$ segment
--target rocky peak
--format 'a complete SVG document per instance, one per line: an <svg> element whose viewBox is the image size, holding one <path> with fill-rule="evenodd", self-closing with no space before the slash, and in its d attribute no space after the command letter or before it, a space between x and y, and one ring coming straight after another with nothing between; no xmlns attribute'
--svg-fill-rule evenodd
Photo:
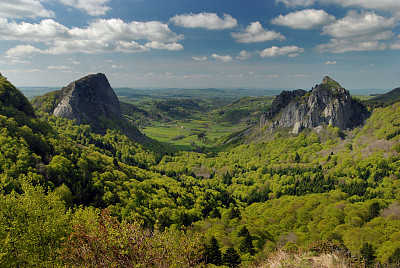
<svg viewBox="0 0 400 268"><path fill-rule="evenodd" d="M87 124L91 125L93 132L101 134L105 134L108 129L115 129L120 131L129 137L139 141L146 141L146 137L133 125L131 124L123 117L119 101L115 93L104 74L99 73L89 75L73 82L61 89L61 100L53 111L53 115L73 120L76 120L78 124Z"/></svg>
<svg viewBox="0 0 400 268"><path fill-rule="evenodd" d="M79 123L95 123L98 119L99 116L104 116L110 118L122 118L121 108L117 97L104 74L99 73L89 75L71 83L62 89L62 98L60 102L54 110L54 115L69 119L75 119Z"/></svg>
<svg viewBox="0 0 400 268"><path fill-rule="evenodd" d="M349 91L340 86L340 84L326 75L320 85L316 85L311 91L298 90L290 92L284 91L279 95L275 99L271 106L270 110L260 117L260 126L268 125L268 129L271 131L279 126L284 127L292 127L292 133L298 133L306 128L314 128L323 125L330 125L343 129L352 128L361 124L367 118L369 114L366 108L361 104L351 98Z"/></svg>

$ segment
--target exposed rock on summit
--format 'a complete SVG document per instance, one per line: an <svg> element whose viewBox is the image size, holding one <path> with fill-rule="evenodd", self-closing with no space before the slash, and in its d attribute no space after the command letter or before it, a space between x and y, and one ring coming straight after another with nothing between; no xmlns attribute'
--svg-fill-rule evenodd
<svg viewBox="0 0 400 268"><path fill-rule="evenodd" d="M95 132L102 134L109 128L119 129L129 137L138 138L143 136L137 128L132 125L123 117L119 101L114 91L111 87L105 75L100 73L89 75L71 83L67 86L61 89L62 98L52 113L56 116L78 121L76 122L80 124L90 124Z"/></svg>
<svg viewBox="0 0 400 268"><path fill-rule="evenodd" d="M343 129L353 128L362 124L369 114L366 108L359 102L351 98L349 91L341 87L339 83L327 76L325 76L321 84L317 86L308 92L304 90L284 91L276 97L271 106L270 110L261 116L260 123L261 127L268 125L268 130L273 131L277 126L286 127L293 127L292 132L297 134L306 128L314 128L323 125L331 125Z"/></svg>
<svg viewBox="0 0 400 268"><path fill-rule="evenodd" d="M76 119L78 123L92 123L98 120L98 116L103 116L115 118L122 118L121 108L120 108L118 99L104 74L100 73L89 75L71 83L62 89L62 100L54 110L54 115L73 120Z"/></svg>

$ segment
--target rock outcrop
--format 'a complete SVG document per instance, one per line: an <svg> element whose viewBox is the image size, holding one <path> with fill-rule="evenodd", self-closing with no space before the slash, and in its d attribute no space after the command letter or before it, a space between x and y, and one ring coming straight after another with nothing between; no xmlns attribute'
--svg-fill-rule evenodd
<svg viewBox="0 0 400 268"><path fill-rule="evenodd" d="M362 124L369 114L366 108L359 102L351 98L349 91L340 86L340 84L327 76L323 80L321 84L317 86L308 92L304 90L296 90L291 92L285 91L278 95L267 112L261 116L260 123L261 128L267 125L270 132L279 126L292 128L292 133L298 133L307 128L315 128L324 125L330 125L342 129L350 129Z"/></svg>
<svg viewBox="0 0 400 268"><path fill-rule="evenodd" d="M123 116L118 98L104 74L99 73L89 75L71 83L67 86L61 89L61 99L53 112L53 115L77 121L78 124L88 124L92 126L93 131L100 134L104 134L109 129L115 129L120 130L129 137L136 139L144 139L144 135L134 126L129 123Z"/></svg>
<svg viewBox="0 0 400 268"><path fill-rule="evenodd" d="M117 119L122 118L122 114L118 99L104 74L99 73L95 74L89 75L71 83L62 89L62 98L60 102L54 110L54 115L73 120L74 118L79 123L95 123L98 119L99 116L104 116L108 118Z"/></svg>

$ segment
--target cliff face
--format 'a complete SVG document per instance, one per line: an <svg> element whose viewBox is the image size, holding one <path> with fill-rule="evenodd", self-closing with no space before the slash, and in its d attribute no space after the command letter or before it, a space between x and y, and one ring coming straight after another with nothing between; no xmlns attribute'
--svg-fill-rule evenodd
<svg viewBox="0 0 400 268"><path fill-rule="evenodd" d="M115 93L104 74L99 73L89 75L71 83L67 86L61 89L61 99L53 112L53 115L77 121L78 124L90 124L94 132L101 134L105 134L108 129L114 129L122 131L125 135L138 141L145 141L146 137L133 125L131 124L123 117L119 101Z"/></svg>
<svg viewBox="0 0 400 268"><path fill-rule="evenodd" d="M365 119L369 116L367 109L360 103L352 99L349 92L332 79L326 76L320 85L318 85L310 91L298 90L291 92L285 91L278 95L272 104L271 108L268 112L261 116L260 123L261 127L268 125L268 130L273 131L277 126L288 127L293 127L292 132L297 134L306 128L314 128L323 125L330 125L342 129L353 128L362 124Z"/></svg>
<svg viewBox="0 0 400 268"><path fill-rule="evenodd" d="M122 118L121 108L117 97L104 74L100 73L89 75L71 83L62 89L62 97L61 101L54 110L54 115L69 119L76 119L78 123L96 123L99 116L104 116L108 118L118 119Z"/></svg>

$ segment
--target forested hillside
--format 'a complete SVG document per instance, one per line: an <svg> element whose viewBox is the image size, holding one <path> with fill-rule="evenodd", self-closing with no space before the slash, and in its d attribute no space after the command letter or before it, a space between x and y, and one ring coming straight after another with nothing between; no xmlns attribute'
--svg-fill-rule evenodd
<svg viewBox="0 0 400 268"><path fill-rule="evenodd" d="M35 111L23 95L5 78L0 76L0 227L0 267L66 266L71 267L170 267L219 266L268 267L279 252L304 257L293 261L306 265L324 254L330 254L333 262L362 267L379 263L387 267L396 267L400 260L400 102L374 109L363 125L351 130L342 130L328 125L317 131L307 129L298 134L290 134L288 129L282 128L271 133L255 124L251 130L242 132L241 143L207 149L202 152L178 151L156 142L142 144L130 139L116 130L109 130L104 135L94 134L90 125L78 125L75 121L53 116L50 108L57 104L50 102ZM214 112L220 118L230 118L230 111L223 108ZM241 103L249 103L246 98L231 105L239 109L246 108ZM186 102L188 110L196 110L197 106ZM166 109L166 102L159 103L159 109ZM57 92L48 95L55 100ZM261 110L260 99L255 101Z"/></svg>

